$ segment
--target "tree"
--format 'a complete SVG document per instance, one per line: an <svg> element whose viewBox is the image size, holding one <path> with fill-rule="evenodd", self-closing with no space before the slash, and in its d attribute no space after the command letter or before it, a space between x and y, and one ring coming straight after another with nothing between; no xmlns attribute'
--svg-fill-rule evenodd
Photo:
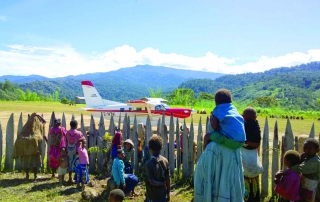
<svg viewBox="0 0 320 202"><path fill-rule="evenodd" d="M170 104L181 105L187 105L194 104L195 100L195 94L193 90L186 88L176 88L173 92L173 93L168 96L168 100Z"/></svg>
<svg viewBox="0 0 320 202"><path fill-rule="evenodd" d="M69 104L70 102L66 97L62 97L60 102L63 104Z"/></svg>
<svg viewBox="0 0 320 202"><path fill-rule="evenodd" d="M149 93L151 98L162 98L162 89L158 87L156 92L155 93L153 89L149 87L149 89L148 87Z"/></svg>

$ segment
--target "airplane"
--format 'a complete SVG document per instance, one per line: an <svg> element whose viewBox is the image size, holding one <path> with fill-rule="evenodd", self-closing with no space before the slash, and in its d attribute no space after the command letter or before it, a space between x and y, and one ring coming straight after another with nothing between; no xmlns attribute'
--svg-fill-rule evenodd
<svg viewBox="0 0 320 202"><path fill-rule="evenodd" d="M119 120L119 117L124 118L125 114L129 115L132 124L135 115L137 119L137 123L141 122L146 125L147 116L149 115L151 122L151 126L156 126L158 122L159 118L161 118L164 113L165 117L165 124L168 125L170 124L170 118L171 114L176 118L180 119L184 119L190 117L192 113L196 113L196 111L188 108L170 108L167 104L167 100L160 98L149 98L145 97L138 100L130 100L126 103L122 103L109 100L102 99L100 95L95 87L91 81L86 80L81 82L86 104L85 110L92 113L96 117L101 117L101 112L105 119L110 120L112 114L115 121Z"/></svg>

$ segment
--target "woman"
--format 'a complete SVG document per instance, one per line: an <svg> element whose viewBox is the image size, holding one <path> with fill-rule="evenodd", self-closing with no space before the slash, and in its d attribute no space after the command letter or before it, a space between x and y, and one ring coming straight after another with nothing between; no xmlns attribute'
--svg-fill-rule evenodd
<svg viewBox="0 0 320 202"><path fill-rule="evenodd" d="M59 159L60 153L60 148L66 146L65 141L66 129L63 127L61 127L61 120L59 119L55 119L54 122L54 126L50 128L49 135L51 136L51 140L49 154L49 166L51 167L52 171L52 176L50 177L54 178L56 173L56 171L59 166L58 157ZM47 139L46 137L43 138Z"/></svg>

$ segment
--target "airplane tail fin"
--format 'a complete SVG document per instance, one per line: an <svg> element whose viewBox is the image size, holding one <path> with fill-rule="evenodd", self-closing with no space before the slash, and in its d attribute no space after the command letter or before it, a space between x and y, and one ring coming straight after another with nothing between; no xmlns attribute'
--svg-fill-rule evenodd
<svg viewBox="0 0 320 202"><path fill-rule="evenodd" d="M98 92L94 86L91 81L83 81L81 82L84 95L86 103L86 107L94 107L96 108L100 106L105 106L105 104L103 100L100 96Z"/></svg>

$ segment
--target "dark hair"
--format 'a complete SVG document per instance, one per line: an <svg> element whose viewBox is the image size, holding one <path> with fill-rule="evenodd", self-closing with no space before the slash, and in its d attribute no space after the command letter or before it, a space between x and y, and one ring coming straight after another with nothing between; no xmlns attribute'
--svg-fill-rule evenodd
<svg viewBox="0 0 320 202"><path fill-rule="evenodd" d="M125 195L123 191L120 189L115 189L111 191L109 195L110 196L114 197L115 200L119 201L123 201L125 199Z"/></svg>
<svg viewBox="0 0 320 202"><path fill-rule="evenodd" d="M124 152L122 149L118 149L117 152L117 154L120 154Z"/></svg>
<svg viewBox="0 0 320 202"><path fill-rule="evenodd" d="M71 122L70 120L70 124L71 128L75 129L78 125L78 122L76 120L72 120Z"/></svg>
<svg viewBox="0 0 320 202"><path fill-rule="evenodd" d="M232 96L230 91L226 89L219 89L215 94L215 100L217 104L230 103L232 102Z"/></svg>
<svg viewBox="0 0 320 202"><path fill-rule="evenodd" d="M151 149L157 152L159 152L162 148L163 144L163 140L160 136L156 135L154 135L150 137L149 142L149 149Z"/></svg>
<svg viewBox="0 0 320 202"><path fill-rule="evenodd" d="M247 115L245 116L251 120L255 120L256 118L256 113L257 115L255 108L251 107L248 107L244 109L243 114L243 115Z"/></svg>
<svg viewBox="0 0 320 202"><path fill-rule="evenodd" d="M62 147L61 146L60 151L67 151L66 148L67 147Z"/></svg>
<svg viewBox="0 0 320 202"><path fill-rule="evenodd" d="M57 124L61 124L61 119L58 118L57 120L55 117L54 122L54 124L57 125Z"/></svg>
<svg viewBox="0 0 320 202"><path fill-rule="evenodd" d="M290 162L290 165L293 166L300 163L300 153L294 150L288 150L284 155L284 159L285 159Z"/></svg>
<svg viewBox="0 0 320 202"><path fill-rule="evenodd" d="M304 144L309 143L310 143L314 144L315 148L315 149L319 149L319 143L316 139L312 138L309 138L305 140Z"/></svg>

